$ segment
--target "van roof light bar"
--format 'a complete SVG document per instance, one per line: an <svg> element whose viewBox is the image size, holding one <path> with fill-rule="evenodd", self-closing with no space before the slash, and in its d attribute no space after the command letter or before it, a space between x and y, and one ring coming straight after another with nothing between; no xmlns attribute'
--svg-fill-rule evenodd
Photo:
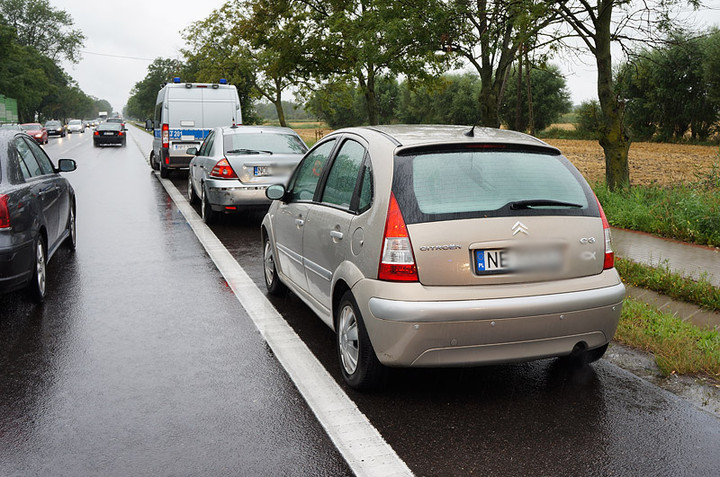
<svg viewBox="0 0 720 477"><path fill-rule="evenodd" d="M180 83L181 81L180 77L174 77L173 79L173 83Z"/></svg>

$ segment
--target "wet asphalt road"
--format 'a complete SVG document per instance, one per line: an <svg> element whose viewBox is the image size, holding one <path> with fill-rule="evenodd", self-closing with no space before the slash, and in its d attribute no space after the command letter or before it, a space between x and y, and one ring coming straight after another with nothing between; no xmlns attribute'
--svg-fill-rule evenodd
<svg viewBox="0 0 720 477"><path fill-rule="evenodd" d="M129 147L94 150L88 133L52 140L46 149L54 160L67 156L78 160L78 171L67 175L78 195L78 252L59 252L49 266L50 297L44 307L31 306L20 293L0 297L0 475L348 475L350 471L184 221L140 154L147 137L131 127ZM606 362L581 369L568 368L556 360L472 369L394 371L384 391L361 395L343 386L333 346L333 334L294 295L270 300L315 355L416 475L720 475L720 420ZM261 248L259 242L260 213L227 217L212 229L257 285L262 286ZM184 191L186 177L177 173L172 181Z"/></svg>

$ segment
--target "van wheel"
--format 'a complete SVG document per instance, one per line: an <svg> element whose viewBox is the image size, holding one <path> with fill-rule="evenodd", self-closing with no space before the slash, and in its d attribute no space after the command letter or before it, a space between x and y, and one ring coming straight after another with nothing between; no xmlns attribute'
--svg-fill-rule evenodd
<svg viewBox="0 0 720 477"><path fill-rule="evenodd" d="M157 162L155 161L154 152L151 152L149 158L150 165L153 170L158 170L159 168L159 166Z"/></svg>
<svg viewBox="0 0 720 477"><path fill-rule="evenodd" d="M336 345L342 373L344 379L348 385L357 390L369 390L377 388L384 380L387 370L378 360L369 338L359 309L351 292L347 290L341 299L337 308L335 320L336 338Z"/></svg>
<svg viewBox="0 0 720 477"><path fill-rule="evenodd" d="M28 292L31 300L37 303L43 302L46 294L47 262L45 241L42 235L39 234L35 242L35 258L33 265L32 277L28 287Z"/></svg>
<svg viewBox="0 0 720 477"><path fill-rule="evenodd" d="M160 176L162 178L168 178L169 176L169 169L163 166L162 162L159 166Z"/></svg>

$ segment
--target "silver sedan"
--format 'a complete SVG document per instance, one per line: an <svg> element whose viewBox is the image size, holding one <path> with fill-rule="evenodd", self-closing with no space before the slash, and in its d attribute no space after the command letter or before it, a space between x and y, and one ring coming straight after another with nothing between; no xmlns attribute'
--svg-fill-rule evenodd
<svg viewBox="0 0 720 477"><path fill-rule="evenodd" d="M200 202L202 219L207 223L213 222L220 214L231 213L250 208L267 208L271 202L264 194L268 185L285 182L308 149L304 142L292 129L267 126L231 126L215 128L205 139L199 150L192 148L188 149L188 153L194 155L189 165L187 196L191 203Z"/></svg>

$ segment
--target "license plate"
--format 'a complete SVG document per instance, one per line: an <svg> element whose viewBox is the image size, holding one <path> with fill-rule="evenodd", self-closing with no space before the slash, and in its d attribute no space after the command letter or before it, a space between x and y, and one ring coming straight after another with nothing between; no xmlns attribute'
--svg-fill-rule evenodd
<svg viewBox="0 0 720 477"><path fill-rule="evenodd" d="M196 147L199 145L196 143L182 143L180 144L173 144L173 150L178 151L184 151L191 147Z"/></svg>
<svg viewBox="0 0 720 477"><path fill-rule="evenodd" d="M556 248L530 248L526 249L510 249L476 250L474 252L475 272L480 275L535 271L546 271L559 269L562 265L562 251Z"/></svg>
<svg viewBox="0 0 720 477"><path fill-rule="evenodd" d="M264 176L269 176L274 175L274 168L271 166L255 166L254 169L254 175L259 177Z"/></svg>
<svg viewBox="0 0 720 477"><path fill-rule="evenodd" d="M112 132L104 132L104 135L108 136L112 136L115 134Z"/></svg>

